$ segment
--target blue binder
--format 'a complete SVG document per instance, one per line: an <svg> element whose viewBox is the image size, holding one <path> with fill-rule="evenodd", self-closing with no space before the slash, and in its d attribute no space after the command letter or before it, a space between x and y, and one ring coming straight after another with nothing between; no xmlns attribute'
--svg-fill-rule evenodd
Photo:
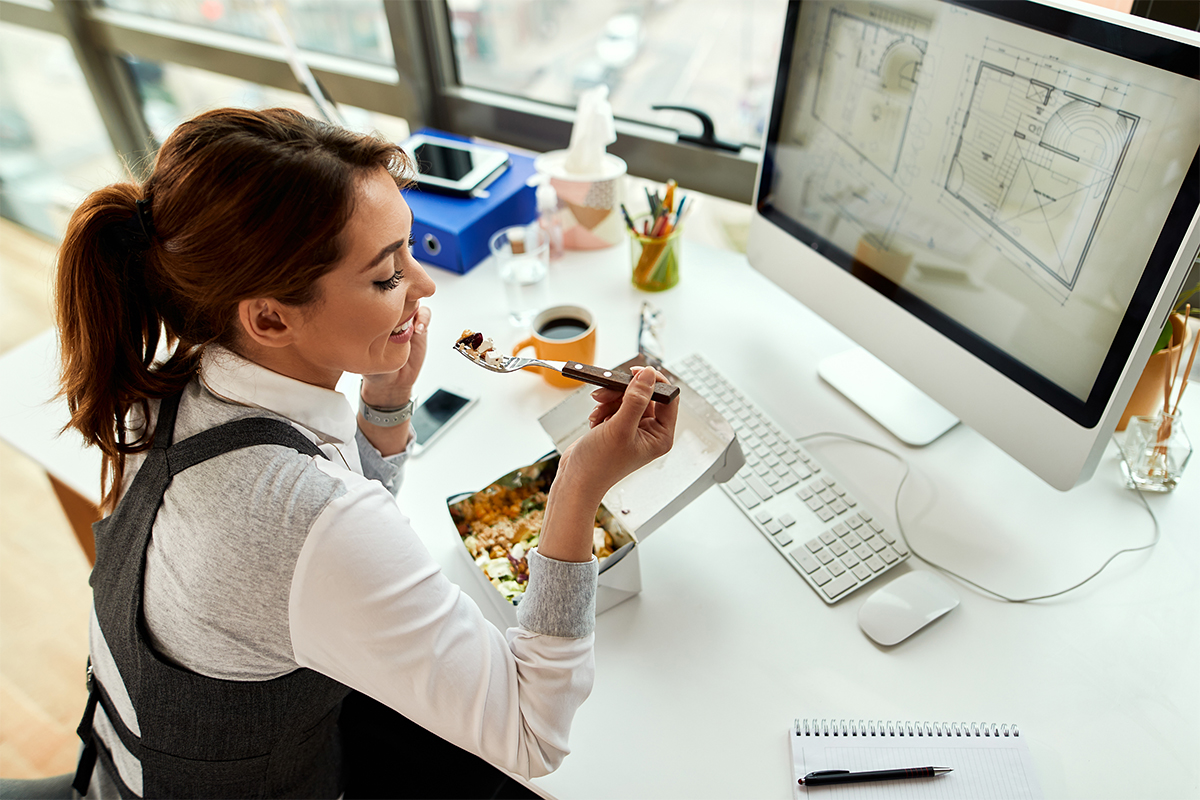
<svg viewBox="0 0 1200 800"><path fill-rule="evenodd" d="M415 257L424 264L431 264L462 275L488 257L488 241L495 232L504 227L532 222L537 216L535 188L528 183L535 172L533 157L510 153L510 166L486 188L487 197L463 198L423 191L413 188L405 191L405 198L414 215ZM417 133L462 141L464 137L424 128Z"/></svg>

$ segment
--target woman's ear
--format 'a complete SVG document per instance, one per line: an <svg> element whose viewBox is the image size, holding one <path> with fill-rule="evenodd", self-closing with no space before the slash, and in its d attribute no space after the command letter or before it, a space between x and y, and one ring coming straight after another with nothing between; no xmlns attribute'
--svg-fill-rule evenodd
<svg viewBox="0 0 1200 800"><path fill-rule="evenodd" d="M285 347L293 342L295 332L290 310L272 298L243 299L238 305L238 320L245 336L253 343L268 347Z"/></svg>

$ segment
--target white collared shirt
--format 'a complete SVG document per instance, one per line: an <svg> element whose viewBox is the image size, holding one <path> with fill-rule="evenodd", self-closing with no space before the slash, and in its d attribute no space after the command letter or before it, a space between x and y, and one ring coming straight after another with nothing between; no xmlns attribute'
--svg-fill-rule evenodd
<svg viewBox="0 0 1200 800"><path fill-rule="evenodd" d="M533 777L554 770L568 751L567 736L575 710L589 694L594 676L593 634L596 564L567 564L531 554L531 580L521 610L522 626L503 633L487 622L473 600L445 577L383 483L398 486L403 455L383 459L358 431L354 407L342 394L278 375L225 349L214 348L203 358L200 377L185 390L176 422L175 441L237 418L268 413L287 419L329 458L310 458L283 447L250 447L199 464L175 476L160 508L146 556L143 610L152 645L171 661L208 676L232 680L267 680L306 666L377 699L448 740L512 772ZM93 613L91 650L94 668L128 727L138 731L136 716ZM138 792L141 765L122 747L98 708L96 728L109 747L125 782ZM589 632L575 639L564 625Z"/></svg>

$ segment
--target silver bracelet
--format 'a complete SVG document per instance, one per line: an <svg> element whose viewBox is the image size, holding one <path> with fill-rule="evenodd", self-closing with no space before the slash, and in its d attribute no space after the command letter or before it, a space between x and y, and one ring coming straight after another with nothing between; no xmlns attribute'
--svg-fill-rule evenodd
<svg viewBox="0 0 1200 800"><path fill-rule="evenodd" d="M397 408L382 408L369 405L360 396L360 402L359 411L363 418L370 424L381 427L394 427L409 421L414 411L416 398L414 397L406 404Z"/></svg>

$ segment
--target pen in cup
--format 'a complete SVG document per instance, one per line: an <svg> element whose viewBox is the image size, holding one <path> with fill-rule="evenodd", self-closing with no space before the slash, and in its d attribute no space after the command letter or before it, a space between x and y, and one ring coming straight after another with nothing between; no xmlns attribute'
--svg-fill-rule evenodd
<svg viewBox="0 0 1200 800"><path fill-rule="evenodd" d="M799 784L806 786L814 786L849 783L935 777L953 771L949 767L919 767L912 768L854 772L846 770L824 770L812 772L799 779Z"/></svg>

